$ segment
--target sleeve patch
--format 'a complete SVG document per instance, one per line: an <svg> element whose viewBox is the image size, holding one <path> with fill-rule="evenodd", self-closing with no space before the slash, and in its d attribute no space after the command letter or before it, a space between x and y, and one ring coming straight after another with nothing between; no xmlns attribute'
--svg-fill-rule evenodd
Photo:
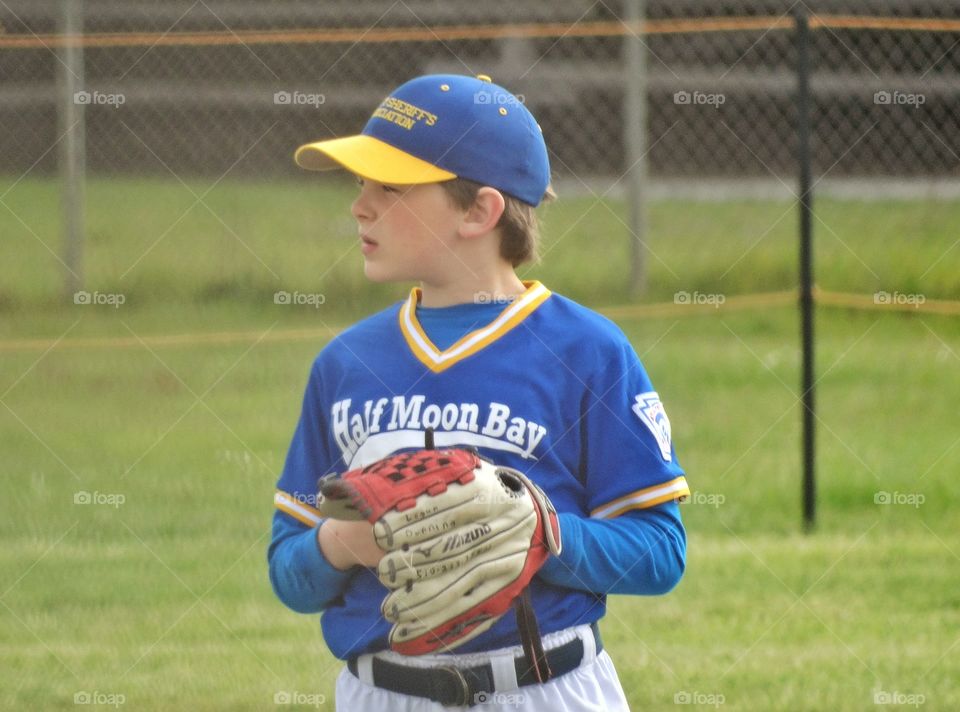
<svg viewBox="0 0 960 712"><path fill-rule="evenodd" d="M671 434L671 425L659 396L654 390L636 395L632 410L653 435L658 445L663 459L668 462L672 461Z"/></svg>

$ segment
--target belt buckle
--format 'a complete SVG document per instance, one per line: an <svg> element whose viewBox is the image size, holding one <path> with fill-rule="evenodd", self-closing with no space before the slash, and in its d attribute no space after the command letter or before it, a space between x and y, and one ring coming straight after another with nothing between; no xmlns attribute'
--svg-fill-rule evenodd
<svg viewBox="0 0 960 712"><path fill-rule="evenodd" d="M468 682L460 669L454 666L443 666L436 668L436 670L451 673L460 685L460 697L449 703L445 701L440 703L450 706L465 706L470 705L470 690Z"/></svg>

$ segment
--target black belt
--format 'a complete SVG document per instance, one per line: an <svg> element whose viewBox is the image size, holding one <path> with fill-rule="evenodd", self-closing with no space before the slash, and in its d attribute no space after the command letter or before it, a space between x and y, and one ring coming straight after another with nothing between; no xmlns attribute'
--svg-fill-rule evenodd
<svg viewBox="0 0 960 712"><path fill-rule="evenodd" d="M487 696L495 692L493 669L490 663L469 667L446 666L434 668L421 668L402 665L374 657L372 661L373 684L380 688L403 694L427 698L444 706L470 706L487 701ZM551 679L559 677L579 667L583 659L584 651L583 640L579 637L546 652ZM538 683L531 665L525 655L513 659L519 687ZM597 623L591 624L597 654L604 650ZM347 663L348 670L358 678L357 658L350 658Z"/></svg>

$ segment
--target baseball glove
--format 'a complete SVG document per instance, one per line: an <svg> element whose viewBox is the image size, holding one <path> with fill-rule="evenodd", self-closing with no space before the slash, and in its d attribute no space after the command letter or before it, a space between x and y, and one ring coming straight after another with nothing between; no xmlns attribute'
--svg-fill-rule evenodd
<svg viewBox="0 0 960 712"><path fill-rule="evenodd" d="M534 666L543 652L525 588L551 553L560 554L561 544L557 512L540 488L519 471L494 465L467 449L434 450L428 449L391 456L363 468L320 479L320 512L324 517L370 521L378 545L388 552L377 567L378 578L390 591L382 603L382 615L393 624L389 638L392 649L410 655L449 650L488 630L519 598L517 613L524 645Z"/></svg>

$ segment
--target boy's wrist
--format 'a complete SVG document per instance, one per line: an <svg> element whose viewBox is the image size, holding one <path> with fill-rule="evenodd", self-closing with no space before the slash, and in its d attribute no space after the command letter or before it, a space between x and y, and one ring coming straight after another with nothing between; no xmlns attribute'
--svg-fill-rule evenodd
<svg viewBox="0 0 960 712"><path fill-rule="evenodd" d="M374 538L372 525L365 521L348 521L333 519L325 519L318 528L317 541L322 555L334 568L344 571L356 565L375 567L386 552L377 546Z"/></svg>
<svg viewBox="0 0 960 712"><path fill-rule="evenodd" d="M348 553L336 533L336 520L327 519L320 523L317 530L317 543L321 554L333 568L342 571L349 569L355 562L345 559L344 552Z"/></svg>

